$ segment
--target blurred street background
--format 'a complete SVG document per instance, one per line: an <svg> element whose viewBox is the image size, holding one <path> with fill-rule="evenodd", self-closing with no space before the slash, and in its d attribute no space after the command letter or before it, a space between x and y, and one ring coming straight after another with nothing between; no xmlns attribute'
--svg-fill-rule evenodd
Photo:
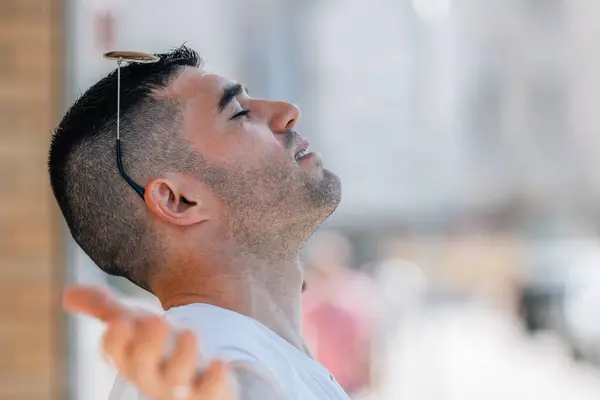
<svg viewBox="0 0 600 400"><path fill-rule="evenodd" d="M68 281L110 285L133 303L156 309L156 300L122 280L103 275L71 240L50 191L46 166L50 135L66 109L85 89L116 67L101 55L114 48L159 53L186 43L203 55L207 68L246 83L253 96L283 99L301 106L302 118L297 128L324 157L325 166L340 175L343 185L342 205L309 242L302 256L308 283L304 298L304 334L316 355L356 399L407 400L600 400L600 53L600 1L590 0L0 0L0 399L107 400L114 373L101 359L98 346L103 327L90 319L67 317L60 309L61 289Z"/></svg>

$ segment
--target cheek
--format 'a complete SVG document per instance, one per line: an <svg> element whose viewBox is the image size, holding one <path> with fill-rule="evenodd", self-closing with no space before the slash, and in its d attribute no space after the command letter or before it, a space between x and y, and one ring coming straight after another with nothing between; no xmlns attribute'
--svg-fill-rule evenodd
<svg viewBox="0 0 600 400"><path fill-rule="evenodd" d="M232 153L236 154L239 158L243 159L251 165L257 167L267 162L278 161L287 161L288 157L285 150L282 145L273 134L270 130L246 125L233 135L228 147L229 147Z"/></svg>
<svg viewBox="0 0 600 400"><path fill-rule="evenodd" d="M249 123L241 123L225 126L199 133L195 141L208 162L219 165L223 165L236 170L259 171L265 168L288 168L294 164L293 157L290 156L276 136L266 127L253 125Z"/></svg>

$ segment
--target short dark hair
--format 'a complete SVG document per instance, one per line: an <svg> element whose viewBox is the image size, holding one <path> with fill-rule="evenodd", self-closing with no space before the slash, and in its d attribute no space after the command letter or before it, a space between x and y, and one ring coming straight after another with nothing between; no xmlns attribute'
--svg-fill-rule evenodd
<svg viewBox="0 0 600 400"><path fill-rule="evenodd" d="M67 112L55 131L51 143L49 157L49 168L51 187L74 239L98 266L108 274L124 277L145 289L150 290L150 274L153 267L165 261L163 240L150 223L144 203L119 175L115 155L116 125L117 72L115 70L86 91ZM198 170L203 159L180 134L182 123L181 105L166 96L155 96L156 91L166 88L175 76L185 67L201 67L203 61L196 52L184 45L170 52L157 55L161 60L150 64L133 63L121 66L121 83L120 122L122 157L124 169L134 181L143 186L153 178L165 173Z"/></svg>

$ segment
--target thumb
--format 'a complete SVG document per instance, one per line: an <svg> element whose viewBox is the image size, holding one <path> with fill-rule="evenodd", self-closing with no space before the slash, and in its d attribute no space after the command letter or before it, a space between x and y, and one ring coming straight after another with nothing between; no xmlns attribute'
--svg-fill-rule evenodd
<svg viewBox="0 0 600 400"><path fill-rule="evenodd" d="M108 323L116 319L125 318L130 316L134 313L125 307L120 303L115 295L106 289L94 286L80 285L72 285L64 289L63 296L63 308L68 311L76 313L81 313Z"/></svg>

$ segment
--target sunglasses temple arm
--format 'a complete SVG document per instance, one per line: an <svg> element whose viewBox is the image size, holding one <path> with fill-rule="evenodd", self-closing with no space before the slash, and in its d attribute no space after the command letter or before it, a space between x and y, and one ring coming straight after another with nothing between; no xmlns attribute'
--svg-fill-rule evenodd
<svg viewBox="0 0 600 400"><path fill-rule="evenodd" d="M136 191L140 197L144 200L144 194L145 190L139 185L134 182L125 172L122 163L120 139L120 68L122 59L117 60L117 127L116 150L117 166L120 174L125 181Z"/></svg>

